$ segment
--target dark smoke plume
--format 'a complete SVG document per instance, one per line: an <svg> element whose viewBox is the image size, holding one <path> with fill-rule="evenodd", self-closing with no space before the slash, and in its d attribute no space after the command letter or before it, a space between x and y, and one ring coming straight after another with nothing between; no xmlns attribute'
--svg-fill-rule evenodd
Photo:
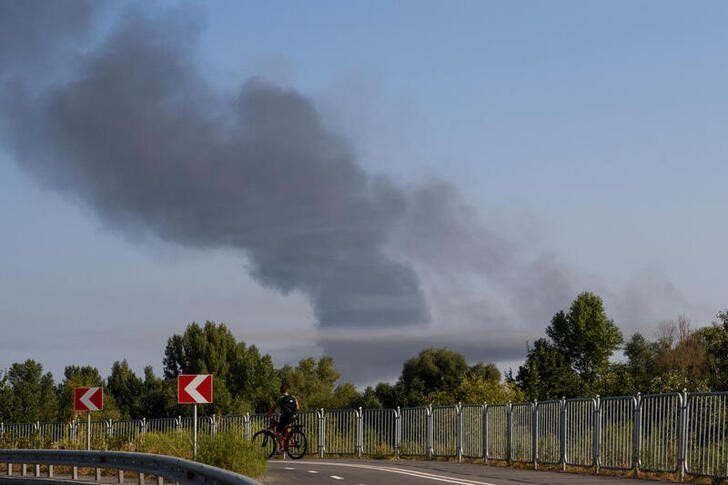
<svg viewBox="0 0 728 485"><path fill-rule="evenodd" d="M6 84L2 106L8 122L7 143L22 166L46 184L74 195L92 207L103 221L126 232L146 231L172 242L195 247L229 247L242 249L248 257L251 272L260 283L284 292L299 290L310 297L321 326L368 326L417 325L429 322L429 313L416 275L410 267L389 257L382 248L406 205L406 194L383 178L371 177L361 169L344 140L324 128L315 106L304 96L257 79L247 81L234 99L221 99L200 76L188 51L194 42L193 23L169 23L162 28L137 11L130 11L106 42L86 55L80 70L72 80L33 93L23 81Z"/></svg>

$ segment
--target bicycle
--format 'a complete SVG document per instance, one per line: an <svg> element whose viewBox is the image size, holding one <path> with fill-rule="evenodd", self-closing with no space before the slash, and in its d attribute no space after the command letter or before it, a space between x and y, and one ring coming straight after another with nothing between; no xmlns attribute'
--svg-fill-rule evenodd
<svg viewBox="0 0 728 485"><path fill-rule="evenodd" d="M254 445L265 450L268 459L277 454L287 453L290 458L295 459L299 459L303 457L307 450L307 438L303 431L304 425L297 423L297 417L294 417L290 425L286 427L284 433L277 433L277 421L271 417L267 429L260 430L253 435L252 440ZM284 449L278 453L279 439L282 435L284 438Z"/></svg>

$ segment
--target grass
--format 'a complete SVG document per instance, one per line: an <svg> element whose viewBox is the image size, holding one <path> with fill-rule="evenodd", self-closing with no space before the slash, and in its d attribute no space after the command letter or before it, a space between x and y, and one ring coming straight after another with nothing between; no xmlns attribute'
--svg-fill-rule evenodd
<svg viewBox="0 0 728 485"><path fill-rule="evenodd" d="M198 435L198 446L197 461L206 464L252 477L261 477L266 471L266 457L262 452L242 437L241 433L230 430L212 435L204 434ZM191 460L193 456L193 440L191 431L173 431L171 432L148 432L138 437L135 444L122 437L92 440L92 450L133 451L171 456ZM0 436L0 448L11 449L85 449L85 438L74 441L66 439L54 442L36 436L8 439ZM109 470L104 473L114 473Z"/></svg>

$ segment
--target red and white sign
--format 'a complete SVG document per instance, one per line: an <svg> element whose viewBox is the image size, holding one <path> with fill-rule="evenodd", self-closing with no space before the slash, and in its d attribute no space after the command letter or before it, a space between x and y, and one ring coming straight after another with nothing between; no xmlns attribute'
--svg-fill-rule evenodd
<svg viewBox="0 0 728 485"><path fill-rule="evenodd" d="M98 411L103 409L103 387L82 387L74 389L74 411Z"/></svg>
<svg viewBox="0 0 728 485"><path fill-rule="evenodd" d="M209 374L202 375L178 375L178 404L207 404L212 403L212 388L213 376Z"/></svg>

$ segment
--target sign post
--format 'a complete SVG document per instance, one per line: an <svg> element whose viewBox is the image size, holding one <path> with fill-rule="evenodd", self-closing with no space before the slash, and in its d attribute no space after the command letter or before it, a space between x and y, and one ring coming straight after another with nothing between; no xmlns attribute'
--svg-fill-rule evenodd
<svg viewBox="0 0 728 485"><path fill-rule="evenodd" d="M209 374L195 375L183 375L178 375L178 404L194 404L193 417L194 421L193 426L193 459L196 459L197 451L198 420L197 417L197 404L208 404L213 402L212 395L212 390L213 376Z"/></svg>
<svg viewBox="0 0 728 485"><path fill-rule="evenodd" d="M91 450L91 411L98 411L103 410L103 387L82 387L74 389L74 411L79 412L86 411L87 415L87 423L86 434L87 450Z"/></svg>

